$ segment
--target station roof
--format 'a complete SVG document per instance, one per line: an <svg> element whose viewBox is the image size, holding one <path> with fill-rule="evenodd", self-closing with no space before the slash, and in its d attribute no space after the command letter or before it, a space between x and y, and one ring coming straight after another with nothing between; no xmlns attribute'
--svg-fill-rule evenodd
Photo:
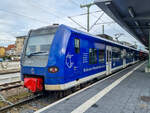
<svg viewBox="0 0 150 113"><path fill-rule="evenodd" d="M21 36L17 36L16 38L27 38L27 36L25 35Z"/></svg>
<svg viewBox="0 0 150 113"><path fill-rule="evenodd" d="M109 16L115 21L123 28L129 33L146 46L148 47L148 43L150 27L150 8L149 3L150 5L150 0L95 0L94 3L100 8Z"/></svg>

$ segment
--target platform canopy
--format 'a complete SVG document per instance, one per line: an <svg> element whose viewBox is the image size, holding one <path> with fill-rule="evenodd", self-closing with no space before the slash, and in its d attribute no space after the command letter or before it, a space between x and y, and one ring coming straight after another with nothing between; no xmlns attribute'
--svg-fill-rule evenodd
<svg viewBox="0 0 150 113"><path fill-rule="evenodd" d="M138 40L144 44L144 45L148 47L150 26L150 0L95 0L94 3L99 7L109 16L115 21L123 28Z"/></svg>

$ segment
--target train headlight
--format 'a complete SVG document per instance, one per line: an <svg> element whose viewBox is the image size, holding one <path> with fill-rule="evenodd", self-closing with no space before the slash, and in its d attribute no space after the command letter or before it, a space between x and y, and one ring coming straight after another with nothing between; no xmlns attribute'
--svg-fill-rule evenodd
<svg viewBox="0 0 150 113"><path fill-rule="evenodd" d="M59 69L57 67L53 66L49 68L48 67L48 71L51 73L55 73L59 71Z"/></svg>

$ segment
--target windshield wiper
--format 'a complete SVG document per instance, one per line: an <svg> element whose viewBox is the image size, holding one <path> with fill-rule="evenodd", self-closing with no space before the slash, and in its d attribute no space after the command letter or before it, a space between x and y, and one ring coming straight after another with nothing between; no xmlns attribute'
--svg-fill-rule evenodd
<svg viewBox="0 0 150 113"><path fill-rule="evenodd" d="M48 54L48 52L44 51L38 51L40 52L35 52L31 53L28 55L26 56L29 57L30 57L37 54L44 54L42 53Z"/></svg>

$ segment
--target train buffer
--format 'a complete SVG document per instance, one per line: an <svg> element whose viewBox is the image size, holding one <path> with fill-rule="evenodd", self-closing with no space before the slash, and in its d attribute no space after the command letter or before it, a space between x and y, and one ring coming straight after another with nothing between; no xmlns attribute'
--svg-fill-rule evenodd
<svg viewBox="0 0 150 113"><path fill-rule="evenodd" d="M145 67L147 64L147 62L140 62L116 73L112 74L112 76L106 78L93 84L92 85L78 91L64 98L37 111L35 112L38 113L88 113L148 113L150 106L149 101L150 103L150 77L149 73L145 73L144 71Z"/></svg>

